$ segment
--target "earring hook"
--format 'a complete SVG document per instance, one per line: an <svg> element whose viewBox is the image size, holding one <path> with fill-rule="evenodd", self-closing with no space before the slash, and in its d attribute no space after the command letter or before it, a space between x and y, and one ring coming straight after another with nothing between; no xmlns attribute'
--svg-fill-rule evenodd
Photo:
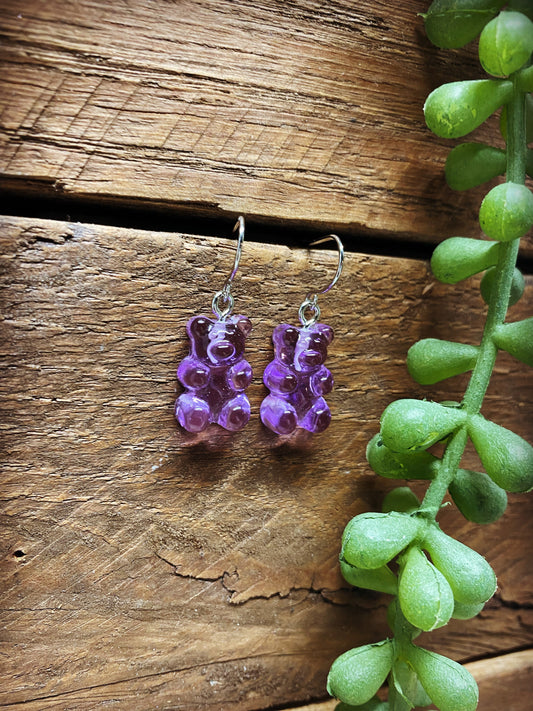
<svg viewBox="0 0 533 711"><path fill-rule="evenodd" d="M244 238L245 230L245 222L243 216L239 216L232 231L232 235L238 232L236 252L233 267L231 273L226 279L221 289L214 294L212 302L212 311L221 321L231 314L234 304L234 299L231 293L231 285L236 274L239 266Z"/></svg>
<svg viewBox="0 0 533 711"><path fill-rule="evenodd" d="M344 259L344 247L339 237L334 234L330 234L313 242L308 246L312 247L329 241L335 241L338 249L338 266L334 277L330 284L323 290L316 292L317 296L326 293L333 288L339 279L342 271Z"/></svg>
<svg viewBox="0 0 533 711"><path fill-rule="evenodd" d="M333 288L339 279L342 271L344 259L344 247L339 237L334 234L330 234L313 242L308 246L312 247L330 241L335 241L338 249L338 262L336 272L332 280L328 286L322 290L308 293L299 310L299 317L301 324L305 327L313 325L317 322L320 317L320 309L318 305L318 299L319 295L325 294ZM310 319L305 315L308 310L311 314Z"/></svg>

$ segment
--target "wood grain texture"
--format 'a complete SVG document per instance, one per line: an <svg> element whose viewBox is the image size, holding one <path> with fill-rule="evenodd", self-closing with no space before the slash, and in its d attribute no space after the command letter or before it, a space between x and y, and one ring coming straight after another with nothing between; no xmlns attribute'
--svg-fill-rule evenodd
<svg viewBox="0 0 533 711"><path fill-rule="evenodd" d="M3 317L1 395L5 410L1 428L5 463L2 476L2 684L0 707L31 711L55 709L208 709L247 711L323 698L327 671L334 658L350 647L386 637L385 598L366 592L349 591L340 578L336 562L342 528L355 513L379 509L381 497L394 483L374 476L363 459L367 440L377 431L380 412L398 396L460 397L466 382L462 376L429 390L413 384L405 372L405 354L412 341L427 335L478 343L485 308L474 280L453 288L435 283L423 261L348 254L340 284L321 300L323 319L336 330L328 361L337 383L329 399L334 421L324 434L283 440L264 430L257 417L264 390L259 377L271 356L270 335L275 323L296 320L298 307L311 284L328 280L336 265L335 253L246 243L235 287L236 311L248 314L255 323L247 353L256 375L249 390L254 416L244 431L230 435L215 428L197 437L179 431L171 411L177 390L175 367L188 351L184 326L190 315L209 311L213 291L220 287L234 259L232 240L5 217L0 231ZM513 495L504 518L489 527L470 526L452 506L442 512L441 525L488 557L499 577L499 592L475 621L458 622L420 639L422 643L460 660L525 648L533 642L532 497ZM509 357L501 358L487 397L485 414L531 440L533 435L532 371ZM529 277L525 298L511 310L512 320L531 313L533 283ZM465 462L477 466L472 452Z"/></svg>
<svg viewBox="0 0 533 711"><path fill-rule="evenodd" d="M465 665L476 680L479 686L480 696L478 711L510 711L531 711L531 683L533 676L533 650L524 650L498 657L469 663ZM285 711L335 711L336 700L330 701L285 709Z"/></svg>
<svg viewBox="0 0 533 711"><path fill-rule="evenodd" d="M427 41L419 13L428 8L425 0L383 0L354 4L353 0L272 2L203 0L132 0L110 3L105 0L24 0L4 0L2 13L0 182L5 188L116 203L145 205L197 215L243 214L263 223L305 224L343 231L348 239L362 233L434 241L453 234L480 235L477 213L483 190L454 194L444 183L443 163L452 143L435 138L425 127L422 107L428 92L445 81L480 77L475 47L453 52L438 50ZM497 123L493 121L491 134L499 141Z"/></svg>

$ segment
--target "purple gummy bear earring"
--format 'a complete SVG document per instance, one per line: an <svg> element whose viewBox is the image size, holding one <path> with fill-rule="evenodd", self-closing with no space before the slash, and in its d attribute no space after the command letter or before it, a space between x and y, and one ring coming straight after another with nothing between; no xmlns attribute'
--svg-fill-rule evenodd
<svg viewBox="0 0 533 711"><path fill-rule="evenodd" d="M232 232L238 231L237 249L233 268L220 291L216 292L212 301L212 309L216 319L204 315L192 316L187 325L187 331L190 341L190 353L180 364L177 370L177 378L187 390L176 399L175 415L180 425L189 432L197 433L202 431L211 423L215 423L228 430L235 431L242 429L250 419L250 404L245 392L252 379L252 368L244 358L245 342L252 328L250 320L242 315L232 316L234 301L231 291L231 284L238 268L244 236L244 218L240 216Z"/></svg>
<svg viewBox="0 0 533 711"><path fill-rule="evenodd" d="M331 327L317 322L320 317L320 309L318 305L318 296L327 292L335 285L341 274L344 257L344 248L337 235L329 235L309 245L313 246L333 239L337 244L339 254L337 271L331 283L321 291L308 294L299 309L299 317L302 327L280 324L274 329L273 338L275 356L265 369L263 380L270 393L263 401L260 410L260 414L263 424L276 433L284 435L291 434L298 426L316 434L323 431L329 426L331 418L330 410L324 398L333 388L333 378L331 372L324 365L327 355L327 348L333 339L333 331Z"/></svg>

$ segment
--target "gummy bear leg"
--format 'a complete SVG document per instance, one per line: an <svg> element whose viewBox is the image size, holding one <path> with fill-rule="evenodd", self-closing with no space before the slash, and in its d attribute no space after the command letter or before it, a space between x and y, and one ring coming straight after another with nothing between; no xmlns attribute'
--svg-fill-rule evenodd
<svg viewBox="0 0 533 711"><path fill-rule="evenodd" d="M319 433L324 431L330 423L331 419L331 412L324 398L319 398L313 405L311 409L307 412L300 423L303 428L314 433Z"/></svg>
<svg viewBox="0 0 533 711"><path fill-rule="evenodd" d="M189 432L196 433L203 431L209 423L210 410L208 403L200 398L189 393L184 393L176 400L175 411L176 418L181 426Z"/></svg>
<svg viewBox="0 0 533 711"><path fill-rule="evenodd" d="M281 398L270 395L263 400L261 405L260 412L261 419L264 425L276 433L284 435L292 433L296 428L298 423L296 411L290 403Z"/></svg>
<svg viewBox="0 0 533 711"><path fill-rule="evenodd" d="M222 409L218 418L218 424L230 431L237 431L241 429L246 425L250 418L250 405L247 396L241 393L226 403Z"/></svg>

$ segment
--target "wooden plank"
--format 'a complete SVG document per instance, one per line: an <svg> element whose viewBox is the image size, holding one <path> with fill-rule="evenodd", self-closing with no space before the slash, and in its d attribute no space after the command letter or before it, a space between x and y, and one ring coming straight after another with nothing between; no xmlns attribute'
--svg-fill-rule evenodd
<svg viewBox="0 0 533 711"><path fill-rule="evenodd" d="M453 143L432 137L424 124L422 106L429 92L443 82L480 76L475 47L459 52L438 51L425 39L420 13L428 7L425 0L382 0L358 5L349 0L299 0L289 3L259 3L248 0L184 0L159 7L149 0L56 2L6 0L3 4L2 22L4 38L1 57L2 136L0 150L0 185L21 195L35 193L118 204L135 204L198 215L242 214L271 225L279 222L340 230L353 239L361 234L399 236L434 242L452 234L479 235L477 212L483 190L460 194L447 189L443 175L444 159ZM499 140L495 121L491 133Z"/></svg>
<svg viewBox="0 0 533 711"><path fill-rule="evenodd" d="M531 711L531 684L533 677L533 650L524 650L498 657L469 663L465 666L473 675L477 682L480 690L480 699L477 711L500 711L504 708L508 711ZM332 700L324 702L289 709L285 711L334 711L337 702Z"/></svg>
<svg viewBox="0 0 533 711"><path fill-rule="evenodd" d="M237 312L248 313L254 324L247 353L256 375L249 390L254 416L244 431L232 435L214 428L200 436L185 435L174 422L175 367L188 351L184 327L191 314L209 312L213 292L220 287L233 261L235 243L230 240L18 218L3 218L1 231L3 424L2 607L3 684L0 705L31 710L116 708L152 711L155 707L250 710L323 698L326 673L333 659L348 648L387 636L384 597L346 590L336 564L342 528L353 514L376 509L392 483L374 476L363 460L366 443L377 429L380 412L393 398L410 395L452 399L465 390L463 376L429 390L412 384L405 371L405 354L410 344L424 335L478 342L484 309L474 280L453 288L435 283L423 261L348 254L341 281L321 300L323 319L336 330L328 361L337 383L330 397L334 421L324 434L282 441L263 428L257 414L264 390L259 377L271 356L270 333L276 323L296 321L298 306L311 285L328 281L336 265L336 254L246 243L234 289ZM420 641L458 659L498 654L533 644L532 497L513 495L504 518L489 527L468 526L451 506L441 514L442 526L487 556L499 576L499 592L476 621L454 623ZM510 358L501 357L487 400L485 414L533 440L532 371ZM510 312L516 320L531 312L533 282L528 277L526 296ZM465 463L477 466L471 453Z"/></svg>
<svg viewBox="0 0 533 711"><path fill-rule="evenodd" d="M499 657L473 662L467 666L475 678L480 688L480 711L501 711L503 702L505 708L509 711L528 711L531 707L531 683L533 679L533 650L529 649Z"/></svg>

